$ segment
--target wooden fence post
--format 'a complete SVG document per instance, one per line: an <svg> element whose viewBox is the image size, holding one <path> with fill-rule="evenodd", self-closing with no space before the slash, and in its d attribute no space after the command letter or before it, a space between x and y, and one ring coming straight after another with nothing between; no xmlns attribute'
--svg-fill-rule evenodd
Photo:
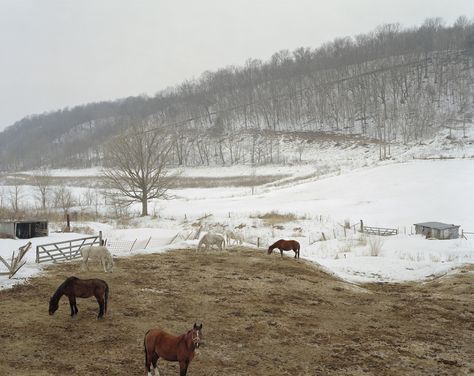
<svg viewBox="0 0 474 376"><path fill-rule="evenodd" d="M261 247L260 246L260 239L261 238L257 237L257 248Z"/></svg>
<svg viewBox="0 0 474 376"><path fill-rule="evenodd" d="M360 227L362 234L364 231L363 220L360 220Z"/></svg>
<svg viewBox="0 0 474 376"><path fill-rule="evenodd" d="M103 244L102 235L102 231L99 231L99 246L102 246Z"/></svg>

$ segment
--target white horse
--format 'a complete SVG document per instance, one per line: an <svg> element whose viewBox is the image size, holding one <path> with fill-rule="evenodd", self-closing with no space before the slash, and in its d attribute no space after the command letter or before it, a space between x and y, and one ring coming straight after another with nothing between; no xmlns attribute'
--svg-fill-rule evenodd
<svg viewBox="0 0 474 376"><path fill-rule="evenodd" d="M227 245L230 245L231 240L235 241L234 242L234 244L237 244L242 245L243 241L242 235L231 230L226 230L225 233Z"/></svg>
<svg viewBox="0 0 474 376"><path fill-rule="evenodd" d="M88 264L89 259L95 259L99 260L100 264L103 268L105 272L111 272L114 265L112 256L109 250L104 246L85 246L80 249L81 254L83 259L83 262L81 268L89 271Z"/></svg>
<svg viewBox="0 0 474 376"><path fill-rule="evenodd" d="M215 246L221 251L225 249L225 240L223 236L219 234L211 233L206 233L201 239L198 244L197 249L199 251L204 244L205 247L206 252L210 247Z"/></svg>

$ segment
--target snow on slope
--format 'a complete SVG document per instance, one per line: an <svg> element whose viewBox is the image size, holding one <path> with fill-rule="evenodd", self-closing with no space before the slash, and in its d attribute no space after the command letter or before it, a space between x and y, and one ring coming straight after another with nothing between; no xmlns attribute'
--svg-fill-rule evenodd
<svg viewBox="0 0 474 376"><path fill-rule="evenodd" d="M264 247L278 238L295 238L302 243L301 257L318 263L343 278L356 282L420 280L445 273L465 263L474 263L474 238L438 241L411 234L413 222L439 221L461 225L463 230L474 232L474 124L469 124L466 130L443 130L431 140L404 145L395 143L391 145L391 159L380 162L378 144L358 142L354 143L329 140L307 144L301 158L294 143L281 141L279 154L286 160L284 165L213 167L183 169L183 177L219 177L285 175L291 176L256 188L253 193L249 187L220 187L205 189L200 188L173 190L176 199L169 201L154 201L149 204L150 212L159 214L158 218L137 218L131 222L136 228L116 229L109 224L87 222L83 225L103 232L105 237L115 242L140 240L139 244L148 244L146 252L160 252L182 246L196 246L196 241L166 246L178 232L189 233L191 223L205 214L213 214L206 224L221 223L232 228L241 224L247 225L240 232L248 242L256 243L257 238ZM356 224L361 218L366 225L398 228L401 235L385 238L378 256L372 256L366 239L357 233L349 233L345 238L338 224L346 220ZM33 245L27 256L27 263L12 280L0 275L0 288L10 287L41 271L42 267L34 263L36 245L76 238L84 235L74 233L64 234L52 232L47 238L32 238ZM75 170L62 169L49 171L52 176L69 179L101 176L101 167ZM289 222L278 223L280 229L267 224L257 216L274 211L294 214L297 218ZM0 240L0 255L8 259L26 240ZM22 186L22 206L35 207L34 187ZM0 197L6 206L11 187L0 185ZM84 187L72 187L75 197L84 196L89 189ZM413 158L464 158L455 160L421 161ZM324 231L329 241L316 241ZM127 256L135 252L113 252L117 256ZM100 212L107 213L108 207L101 207ZM6 270L0 263L0 272ZM137 204L133 211L140 212ZM25 176L36 171L26 171ZM143 241L152 237L149 243Z"/></svg>
<svg viewBox="0 0 474 376"><path fill-rule="evenodd" d="M474 246L471 240L453 240L439 241L426 240L419 236L410 236L412 224L417 222L436 221L458 224L466 231L474 231L474 203L472 199L474 190L474 160L414 161L359 169L323 179L311 178L300 184L294 182L283 187L264 186L257 189L253 196L249 188L182 189L171 192L178 197L174 200L150 202L149 208L160 214L159 218L147 218L134 221L138 229L123 229L119 231L100 224L89 223L89 227L101 228L110 239L124 239L153 237L152 247L147 248L147 252L162 251L174 234L190 228L190 222L205 214L213 214L209 221L233 226L243 223L247 226L241 231L246 239L254 242L257 237L266 245L279 237L296 238L302 243L301 257L321 264L343 278L356 282L417 280L447 272L464 263L474 261ZM371 256L368 247L357 233L343 239L338 223L342 223L347 218L352 224L363 218L366 225L400 228L401 235L385 239L379 256ZM298 218L289 223L282 223L280 229L266 225L257 215L274 211L285 213L292 213ZM34 263L34 252L30 251L27 266L21 270L15 280L7 282L5 277L0 277L0 286L6 287L40 271ZM0 240L0 255L7 256L26 241ZM39 244L77 235L71 234L54 234L48 238L38 238L33 241ZM330 238L338 237L325 242L313 242L321 236L322 231ZM84 191L77 188L76 193ZM184 221L185 214L188 222Z"/></svg>
<svg viewBox="0 0 474 376"><path fill-rule="evenodd" d="M248 188L231 190L233 197L229 197L229 188L224 188L179 190L174 192L178 198L174 200L158 202L160 213L165 216L184 217L184 215L198 216L211 213L224 217L229 213L263 213L276 210L282 213L293 213L310 216L323 214L329 215L339 221L350 218L353 222L363 218L368 225L384 227L408 227L417 222L438 221L460 224L465 228L474 229L474 203L472 199L474 190L474 160L449 160L445 161L415 161L407 163L387 165L354 171L341 175L295 185L291 187L267 189L252 196Z"/></svg>

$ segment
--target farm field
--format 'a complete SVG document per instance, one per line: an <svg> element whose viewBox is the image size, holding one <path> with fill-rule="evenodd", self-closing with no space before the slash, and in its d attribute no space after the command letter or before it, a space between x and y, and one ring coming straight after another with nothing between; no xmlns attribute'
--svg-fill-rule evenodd
<svg viewBox="0 0 474 376"><path fill-rule="evenodd" d="M423 283L378 284L356 285L345 282L323 272L313 263L240 247L224 252L183 250L117 259L113 274L104 274L97 269L82 273L77 262L48 266L42 274L10 289L0 291L0 333L2 354L0 361L0 375L144 375L143 335L151 327L160 327L174 334L181 334L191 328L194 322L202 322L204 342L188 371L189 375L466 375L474 373L474 297L472 293L474 282L474 265L464 266L456 273ZM79 315L72 320L69 316L69 305L64 296L55 315L48 316L48 299L61 282L71 274L83 278L99 277L106 280L110 287L109 311L103 321L96 320L98 306L94 299L78 299ZM159 362L160 375L178 375L178 367L175 363Z"/></svg>

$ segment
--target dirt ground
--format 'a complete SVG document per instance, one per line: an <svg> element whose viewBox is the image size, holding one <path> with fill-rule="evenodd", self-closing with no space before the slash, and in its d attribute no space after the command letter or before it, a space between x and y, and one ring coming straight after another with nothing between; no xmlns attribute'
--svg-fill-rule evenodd
<svg viewBox="0 0 474 376"><path fill-rule="evenodd" d="M0 292L0 375L144 375L143 337L148 328L159 327L180 335L191 328L194 322L202 322L204 342L189 368L188 375L474 375L474 266L466 267L456 274L423 283L366 285L357 286L343 282L321 271L314 264L277 255L269 256L259 251L240 248L223 253L183 250L160 254L118 259L112 275L98 271L80 272L78 262L49 266L45 273L25 284ZM54 317L48 315L48 299L61 282L71 274L83 278L99 277L106 280L110 287L109 310L104 320L97 320L98 304L92 299L78 299L79 316L73 319L69 318L69 303L64 296ZM177 363L159 361L160 375L179 375Z"/></svg>

